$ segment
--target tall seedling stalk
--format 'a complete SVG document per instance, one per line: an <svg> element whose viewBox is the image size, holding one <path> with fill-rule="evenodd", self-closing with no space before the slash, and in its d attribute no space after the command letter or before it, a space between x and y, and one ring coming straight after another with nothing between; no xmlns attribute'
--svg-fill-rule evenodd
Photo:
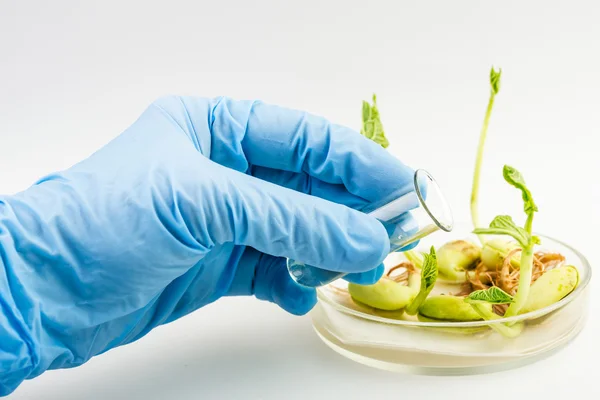
<svg viewBox="0 0 600 400"><path fill-rule="evenodd" d="M472 221L474 229L481 228L479 218L478 206L479 194L480 174L482 162L484 147L487 135L488 126L496 95L498 94L500 88L501 68L497 72L492 66L490 73L490 84L491 88L489 100L482 128L480 135L476 158L472 186L471 199L470 204ZM481 235L477 235L482 245L485 243L485 238Z"/></svg>

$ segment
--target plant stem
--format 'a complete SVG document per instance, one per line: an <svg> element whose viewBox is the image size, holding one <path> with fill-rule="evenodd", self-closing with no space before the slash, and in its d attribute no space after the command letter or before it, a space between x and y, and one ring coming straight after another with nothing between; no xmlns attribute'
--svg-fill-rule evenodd
<svg viewBox="0 0 600 400"><path fill-rule="evenodd" d="M421 269L423 265L424 257L419 253L413 250L410 250L403 252L408 261L412 262L416 268Z"/></svg>
<svg viewBox="0 0 600 400"><path fill-rule="evenodd" d="M534 213L532 212L529 214L528 214L524 229L531 235L532 233L532 227L533 217Z"/></svg>
<svg viewBox="0 0 600 400"><path fill-rule="evenodd" d="M495 98L495 93L492 89L490 96L486 112L482 129L480 135L473 178L471 198L471 216L474 229L480 228L480 225L478 209L480 174L483 155L484 146L486 139L489 122ZM482 245L486 243L483 235L477 235Z"/></svg>
<svg viewBox="0 0 600 400"><path fill-rule="evenodd" d="M519 282L517 292L514 297L514 302L510 305L505 314L505 317L509 317L517 315L527 300L529 294L532 276L533 264L533 243L524 248L521 255L521 261Z"/></svg>
<svg viewBox="0 0 600 400"><path fill-rule="evenodd" d="M493 323L489 326L495 330L499 333L506 337L511 338L517 337L521 332L523 328L523 324L519 323L513 326L507 326L501 323ZM480 304L475 303L471 305L474 309L484 320L488 321L492 321L500 319L501 317L485 308Z"/></svg>
<svg viewBox="0 0 600 400"><path fill-rule="evenodd" d="M427 297L428 296L430 291L428 290L421 290L412 302L405 308L405 312L409 315L415 315L417 312L420 306Z"/></svg>

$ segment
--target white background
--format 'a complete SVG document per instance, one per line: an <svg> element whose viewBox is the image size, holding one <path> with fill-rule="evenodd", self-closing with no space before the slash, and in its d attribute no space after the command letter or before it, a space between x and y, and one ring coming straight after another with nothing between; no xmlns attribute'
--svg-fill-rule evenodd
<svg viewBox="0 0 600 400"><path fill-rule="evenodd" d="M123 131L155 97L166 94L226 95L238 98L255 98L324 115L336 122L359 128L361 100L377 92L385 128L392 144L390 151L413 166L429 169L445 189L458 220L468 221L468 203L475 147L488 96L488 73L492 63L503 68L503 80L489 132L481 199L484 221L499 213L521 214L520 197L501 180L501 164L512 163L524 173L540 207L535 229L577 246L597 268L600 195L599 173L600 7L596 1L293 1L36 1L0 0L0 192L9 194L26 188L41 175L71 166ZM270 304L251 299L224 299L175 323L157 329L137 343L110 351L77 369L49 372L19 387L11 399L228 399L383 398L464 399L472 396L490 399L527 396L547 399L598 398L599 310L597 295L592 297L592 312L587 327L574 343L553 358L515 371L482 376L445 378L397 375L363 367L334 354L313 334L309 317L291 317Z"/></svg>

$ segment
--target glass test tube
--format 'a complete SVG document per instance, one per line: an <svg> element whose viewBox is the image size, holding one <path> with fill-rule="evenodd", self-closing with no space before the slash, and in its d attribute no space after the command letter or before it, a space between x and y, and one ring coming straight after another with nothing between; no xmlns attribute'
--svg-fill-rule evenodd
<svg viewBox="0 0 600 400"><path fill-rule="evenodd" d="M406 187L398 189L396 198L381 205L373 205L370 211L364 211L379 220L387 230L390 241L390 253L398 251L407 250L408 246L429 235L441 229L446 232L450 232L453 228L453 219L451 211L439 187L433 178L427 171L420 169L415 172L413 182ZM287 259L287 268L292 278L301 285L311 287L317 287L325 285L343 277L346 273L314 267L295 260Z"/></svg>

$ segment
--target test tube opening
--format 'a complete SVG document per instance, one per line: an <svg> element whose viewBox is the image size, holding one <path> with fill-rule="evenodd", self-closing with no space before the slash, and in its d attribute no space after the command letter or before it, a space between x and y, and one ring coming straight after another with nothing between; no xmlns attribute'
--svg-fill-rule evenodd
<svg viewBox="0 0 600 400"><path fill-rule="evenodd" d="M447 201L444 196L440 187L430 173L422 169L418 169L414 175L414 180L415 192L421 207L429 216L435 225L440 229L446 232L452 231L454 224L453 215Z"/></svg>
<svg viewBox="0 0 600 400"><path fill-rule="evenodd" d="M420 169L415 172L411 190L367 213L383 223L390 238L390 252L400 251L407 246L439 230L450 232L453 228L454 223L451 210L436 181L427 171ZM325 285L343 277L345 273L320 269L300 262L288 259L287 266L291 276L296 282L304 286L317 287ZM409 189L405 186L402 190Z"/></svg>

